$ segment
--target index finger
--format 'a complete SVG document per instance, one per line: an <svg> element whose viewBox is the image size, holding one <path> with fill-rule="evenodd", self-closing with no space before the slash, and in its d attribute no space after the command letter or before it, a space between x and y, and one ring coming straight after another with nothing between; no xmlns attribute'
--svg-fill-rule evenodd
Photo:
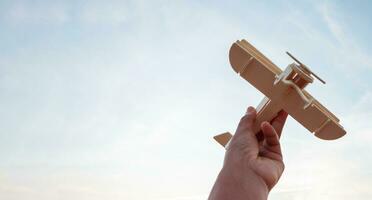
<svg viewBox="0 0 372 200"><path fill-rule="evenodd" d="M271 125L273 126L277 133L279 138L280 138L284 124L285 124L288 114L283 110L281 110L275 118L271 121Z"/></svg>

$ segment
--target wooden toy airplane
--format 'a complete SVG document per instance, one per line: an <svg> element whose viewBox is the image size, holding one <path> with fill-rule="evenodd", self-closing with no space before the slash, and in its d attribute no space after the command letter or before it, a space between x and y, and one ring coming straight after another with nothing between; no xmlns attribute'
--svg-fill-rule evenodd
<svg viewBox="0 0 372 200"><path fill-rule="evenodd" d="M339 119L329 111L322 105L304 89L308 84L313 82L313 76L324 84L326 83L315 74L307 67L287 52L287 54L297 63L292 63L283 71L273 63L254 47L245 40L241 40L234 43L231 47L229 53L229 57L230 63L235 72L236 72L265 95L263 99L256 109L257 111L257 117L253 129L254 133L260 132L260 124L265 121L271 121L281 109L285 111L306 128L313 133L319 138L327 140L333 140L341 137L347 133L339 123ZM228 132L215 136L214 139L224 147L233 136Z"/></svg>

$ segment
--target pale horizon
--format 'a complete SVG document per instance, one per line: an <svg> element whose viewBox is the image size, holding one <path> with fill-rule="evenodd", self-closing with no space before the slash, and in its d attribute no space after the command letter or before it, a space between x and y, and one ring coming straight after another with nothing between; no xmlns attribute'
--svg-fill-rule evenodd
<svg viewBox="0 0 372 200"><path fill-rule="evenodd" d="M343 138L333 141L322 141L311 134L290 117L283 131L282 146L286 168L280 181L270 193L269 199L285 200L328 199L372 199L372 171L371 148L372 136L372 79L371 15L372 4L368 1L347 2L335 1L228 1L148 1L142 0L114 1L43 1L1 0L0 5L0 99L0 200L48 200L53 199L86 200L147 200L205 200L222 165L224 150L211 138L216 134L227 131L233 132L248 105L257 106L263 95L233 72L228 61L228 51L231 44L238 39L247 39L283 70L292 61L284 52L288 50L326 81L326 86L317 81L307 87L308 91L339 118L347 133Z"/></svg>

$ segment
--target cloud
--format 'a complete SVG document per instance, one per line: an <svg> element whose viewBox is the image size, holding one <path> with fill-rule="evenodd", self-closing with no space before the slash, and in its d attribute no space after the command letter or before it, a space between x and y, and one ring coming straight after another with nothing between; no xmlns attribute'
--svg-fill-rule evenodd
<svg viewBox="0 0 372 200"><path fill-rule="evenodd" d="M341 25L335 20L331 17L330 13L329 4L325 3L321 5L319 11L320 9L321 14L329 29L333 35L337 40L344 48L348 46L349 46L349 40L345 34Z"/></svg>
<svg viewBox="0 0 372 200"><path fill-rule="evenodd" d="M11 22L22 24L38 25L63 24L63 29L58 29L66 38L71 36L63 32L76 28L70 24L85 25L98 28L106 26L102 38L95 32L84 33L80 26L76 30L81 39L67 44L60 38L52 38L53 43L30 45L23 55L18 54L8 62L11 75L1 82L11 98L1 100L8 108L2 115L7 124L2 127L8 134L2 141L2 151L4 155L3 171L12 175L11 181L18 180L17 184L4 183L0 193L20 199L26 196L35 199L72 198L79 199L205 199L219 168L222 161L223 151L211 138L215 132L234 128L247 103L254 104L262 95L233 73L228 64L227 51L232 41L249 36L252 43L265 44L262 50L279 49L280 42L289 41L296 37L286 27L287 21L280 21L281 15L273 17L271 10L265 6L265 13L251 5L251 12L241 12L227 13L225 6L220 8L198 2L180 1L134 1L122 3L118 1L101 2L97 1L85 1L77 4L46 4L14 3L6 14ZM346 151L345 144L352 148L354 144L345 142L325 143L309 139L307 132L298 127L286 130L292 133L288 146L288 162L286 174L277 191L278 199L289 196L293 199L304 199L311 190L315 198L337 197L338 188L346 189L347 183L342 183L344 174L355 183L370 183L357 172L365 162L360 160L353 164L348 162L354 155L340 156ZM292 43L305 49L311 47L322 52L330 52L338 65L346 61L339 47L350 45L344 32L345 27L336 21L327 7L324 20L337 43L333 42L304 18L300 18L302 12L288 18L297 27L306 33L305 43L300 36L301 43ZM367 94L356 103L348 123L354 123L361 116L369 117L365 111L371 95ZM267 22L275 24L280 31L269 32L261 26ZM370 128L362 123L354 126L353 130L364 129L362 135L366 137ZM353 190L353 194L360 192L368 196L367 189ZM35 175L26 179L20 171ZM44 46L58 46L50 51ZM19 166L27 168L18 170L13 166ZM331 184L326 183L330 178L335 179ZM361 63L362 58L356 57L357 62ZM317 44L326 44L320 48ZM355 142L362 138L357 136ZM15 113L11 117L7 113Z"/></svg>
<svg viewBox="0 0 372 200"><path fill-rule="evenodd" d="M130 23L133 29L130 36L125 30L113 38L105 35L104 39L95 41L91 40L92 46L85 46L81 42L74 43L75 48L57 43L59 48L54 55L45 57L45 48L36 44L26 50L26 55L20 55L22 62L9 61L12 70L7 76L8 80L21 80L16 84L5 81L7 91L13 91L6 100L9 109L17 107L19 115L11 119L3 113L2 117L23 126L13 129L3 126L2 130L12 136L2 135L7 146L2 145L3 153L13 152L12 157L2 164L4 172L12 175L11 180L20 180L18 184L36 193L29 199L53 199L49 197L76 199L99 199L115 197L123 199L169 199L173 197L180 199L195 199L194 194L202 194L209 189L215 170L209 168L208 164L213 162L213 156L207 152L209 147L220 149L212 140L216 115L236 105L218 109L218 105L211 97L216 95L222 99L230 97L220 93L221 87L227 89L229 77L218 79L218 71L222 68L231 73L230 77L237 78L230 69L219 63L227 62L225 46L230 45L230 41L223 41L223 37L231 38L236 30L235 24L211 11L205 11L203 7L177 2L157 7L157 3L147 4L139 15L143 15ZM125 23L127 12L121 17L121 11L128 9L109 6L100 10L99 3L85 6L84 22L94 26L113 22L117 25ZM3 190L1 195L9 195L9 199L27 196L26 192L18 189L12 184L7 183L15 192ZM91 174L69 175L68 168L77 171L91 167L95 168ZM18 174L14 166L19 166L27 168L20 170L34 175L27 179ZM24 17L19 23L39 24L41 19ZM123 182L115 182L115 178L107 175L117 170L126 171L116 176L123 179ZM97 177L101 169L109 181L101 184L103 178ZM119 18L108 16L113 8L120 13ZM24 12L24 16L30 16L31 10L36 7L29 6ZM195 177L206 177L195 183ZM208 156L210 160L203 159L202 155ZM238 92L235 88L227 92ZM55 177L53 173L59 173L60 177ZM53 168L52 173L44 172L49 170ZM107 30L110 34L116 30ZM114 166L106 170L105 166ZM117 187L110 190L106 187ZM218 35L213 33L219 29ZM22 98L14 96L18 93Z"/></svg>
<svg viewBox="0 0 372 200"><path fill-rule="evenodd" d="M345 30L349 30L346 24L343 24L332 15L335 11L330 7L332 7L329 3L325 2L318 6L320 12L323 19L333 36L338 42L334 51L338 52L338 58L342 58L343 61L348 61L345 63L340 62L339 65L344 65L348 67L353 65L353 69L358 68L372 70L372 60L371 55L364 51L362 51L358 45L354 40L351 32L346 33Z"/></svg>
<svg viewBox="0 0 372 200"><path fill-rule="evenodd" d="M352 143L369 145L372 141L372 122L371 124L372 116L372 93L369 91L367 91L352 105L350 111L347 116L345 116L344 120L350 134L349 138L352 142L348 145L352 145Z"/></svg>

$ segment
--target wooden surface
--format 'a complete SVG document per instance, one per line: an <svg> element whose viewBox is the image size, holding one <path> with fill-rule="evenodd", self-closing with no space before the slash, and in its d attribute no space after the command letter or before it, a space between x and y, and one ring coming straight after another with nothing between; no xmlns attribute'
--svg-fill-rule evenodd
<svg viewBox="0 0 372 200"><path fill-rule="evenodd" d="M265 95L265 97L257 108L257 118L253 128L255 133L260 132L260 124L265 121L271 121L277 114L280 110L284 110L298 122L320 139L331 140L339 138L347 133L339 123L339 119L321 104L305 90L303 89L307 84L303 82L305 79L308 83L312 83L312 78L307 77L309 75L303 74L299 75L306 76L303 80L297 80L293 81L285 79L281 80L280 78L288 76L292 72L300 72L298 66L294 64L289 65L284 72L267 58L260 52L245 40L234 42L230 49L229 56L230 63L234 71ZM224 146L229 140L225 141L228 135L225 133L215 137L219 138L219 142ZM299 86L295 84L300 84Z"/></svg>

